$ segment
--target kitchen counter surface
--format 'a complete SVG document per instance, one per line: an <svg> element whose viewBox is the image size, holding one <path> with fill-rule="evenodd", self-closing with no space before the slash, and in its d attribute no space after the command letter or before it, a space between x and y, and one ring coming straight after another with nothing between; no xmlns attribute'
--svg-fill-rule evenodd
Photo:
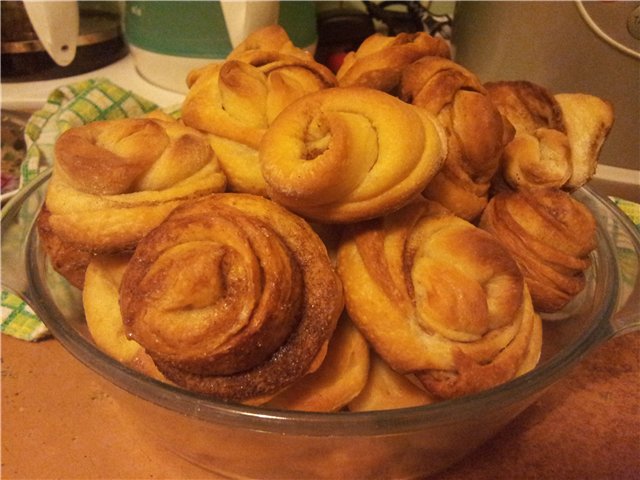
<svg viewBox="0 0 640 480"><path fill-rule="evenodd" d="M117 404L94 373L79 363L54 339L30 343L2 335L2 479L203 479L217 477L162 450L136 430L135 425L124 421ZM436 480L473 479L635 479L640 477L640 331L612 339L590 353L567 377L554 385L536 402L493 439L452 468L432 478Z"/></svg>

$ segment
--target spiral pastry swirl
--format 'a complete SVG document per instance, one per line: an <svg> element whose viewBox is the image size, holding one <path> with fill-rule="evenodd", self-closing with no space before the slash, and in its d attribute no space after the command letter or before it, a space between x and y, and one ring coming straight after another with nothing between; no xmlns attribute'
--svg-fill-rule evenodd
<svg viewBox="0 0 640 480"><path fill-rule="evenodd" d="M467 220L474 220L486 206L492 179L498 170L503 149L513 132L489 98L485 89L475 75L450 59L432 56L427 56L413 63L404 70L400 88L400 97L404 100L427 110L437 116L447 134L448 151L444 166L425 190L424 195L428 198L436 201Z"/></svg>
<svg viewBox="0 0 640 480"><path fill-rule="evenodd" d="M562 188L572 176L571 146L568 138L562 110L556 99L543 87L527 81L503 81L501 82L488 82L485 86L493 103L515 128L515 135L509 144L505 147L500 174L496 176L497 191L501 189L500 182L505 182L507 187L514 189L533 189Z"/></svg>
<svg viewBox="0 0 640 480"><path fill-rule="evenodd" d="M304 375L332 334L343 308L341 285L331 266L325 247L306 222L265 198L246 194L217 194L185 204L174 211L163 223L140 242L124 275L120 289L120 304L123 321L130 336L145 348L163 374L170 380L191 390L230 400L244 400L275 393Z"/></svg>
<svg viewBox="0 0 640 480"><path fill-rule="evenodd" d="M585 287L585 272L591 264L589 254L596 248L596 222L588 208L565 191L554 189L544 189L534 191L501 192L491 199L480 220L479 226L495 235L512 254L520 266L530 290L536 310L547 313L559 311Z"/></svg>
<svg viewBox="0 0 640 480"><path fill-rule="evenodd" d="M486 389L504 382L533 368L538 361L541 345L541 321L532 308L531 299L517 264L508 252L493 236L451 213L436 203L424 200L417 201L386 217L347 227L347 232L338 252L338 272L343 282L347 311L380 357L399 373L416 375L427 390L437 398L452 398Z"/></svg>
<svg viewBox="0 0 640 480"><path fill-rule="evenodd" d="M447 58L451 56L449 47L443 39L429 35L425 32L408 33L404 32L394 36L388 36L377 33L366 38L355 51L348 53L336 75L340 86L359 86L373 88L395 94L404 68L424 56L439 56Z"/></svg>
<svg viewBox="0 0 640 480"><path fill-rule="evenodd" d="M560 106L562 112L568 140L571 150L571 163L572 169L571 176L562 187L567 190L572 191L588 183L595 173L601 149L612 128L615 116L613 106L610 102L595 96L581 93L563 93L554 95L554 99Z"/></svg>
<svg viewBox="0 0 640 480"><path fill-rule="evenodd" d="M247 52L254 51L275 51L300 57L301 58L310 60L314 57L310 52L297 47L292 42L286 30L281 26L277 24L273 24L259 29L250 34L239 44L235 47L231 53L227 56L227 60L240 57Z"/></svg>
<svg viewBox="0 0 640 480"><path fill-rule="evenodd" d="M278 51L256 48L246 50L233 56L222 64L213 64L192 72L188 76L189 91L182 106L182 120L188 125L208 134L212 146L218 156L229 181L229 186L232 191L265 195L265 184L260 171L258 151L262 137L275 118L289 103L309 93L336 85L335 77L328 68L307 57Z"/></svg>
<svg viewBox="0 0 640 480"><path fill-rule="evenodd" d="M330 223L347 223L375 217L399 208L421 192L441 167L446 151L444 135L437 121L427 112L410 105L384 92L364 87L342 87L320 91L306 96L293 103L282 112L267 131L261 145L260 154L263 175L268 185L268 193L273 200L302 215L318 221Z"/></svg>
<svg viewBox="0 0 640 480"><path fill-rule="evenodd" d="M45 202L49 215L47 223L52 232L64 241L86 251L97 253L109 253L133 249L140 238L161 222L172 209L185 200L225 190L226 179L213 152L202 134L176 121L156 118L99 121L71 129L62 134L56 142L54 169Z"/></svg>

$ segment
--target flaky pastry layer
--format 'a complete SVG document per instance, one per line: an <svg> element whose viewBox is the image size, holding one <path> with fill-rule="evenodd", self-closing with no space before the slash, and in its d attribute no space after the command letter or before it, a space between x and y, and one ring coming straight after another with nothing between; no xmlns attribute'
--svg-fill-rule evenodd
<svg viewBox="0 0 640 480"><path fill-rule="evenodd" d="M472 220L478 217L487 203L492 179L498 170L504 146L511 138L513 132L491 100L476 75L450 59L434 56L426 56L409 65L402 73L399 98L425 109L437 117L445 130L447 141L447 155L443 168L426 188L424 195L446 207L462 218Z"/></svg>
<svg viewBox="0 0 640 480"><path fill-rule="evenodd" d="M125 273L120 290L120 303L123 321L130 335L145 348L163 374L172 381L189 389L224 399L243 400L275 393L303 376L332 334L343 308L341 284L332 268L324 245L306 222L271 201L259 196L227 193L217 194L185 204L174 211L163 223L140 242Z"/></svg>
<svg viewBox="0 0 640 480"><path fill-rule="evenodd" d="M188 80L189 91L182 106L182 119L188 125L207 133L212 146L218 155L223 168L229 180L229 188L233 191L265 195L265 185L261 175L258 157L258 150L262 137L275 118L288 104L309 93L337 85L336 79L328 68L316 62L308 55L287 49L283 51L271 50L268 44L256 43L256 48L248 48L232 55L223 63L212 64L190 73Z"/></svg>
<svg viewBox="0 0 640 480"><path fill-rule="evenodd" d="M47 222L52 232L64 242L72 244L77 248L95 253L111 253L132 249L140 238L161 222L172 209L185 200L225 190L226 178L220 168L216 157L202 134L176 121L154 118L99 121L71 129L62 134L56 142L54 169L45 200L49 216Z"/></svg>
<svg viewBox="0 0 640 480"><path fill-rule="evenodd" d="M370 36L361 43L356 51L349 52L345 57L343 62L336 75L340 86L359 86L372 88L394 94L397 90L403 70L412 63L425 56L440 56L448 59L451 55L448 44L441 38L431 36L425 32L408 33L404 32L393 36L387 36L377 33Z"/></svg>
<svg viewBox="0 0 640 480"><path fill-rule="evenodd" d="M419 201L383 218L347 228L347 233L338 253L338 271L344 285L347 311L378 354L396 371L402 374L414 373L430 393L439 398L449 398L479 391L505 382L533 368L538 360L541 348L541 320L534 311L524 279L513 257L493 236L449 212L434 202Z"/></svg>
<svg viewBox="0 0 640 480"><path fill-rule="evenodd" d="M564 191L555 189L543 189L533 191L501 192L491 199L480 220L480 227L494 234L516 259L526 279L537 311L549 313L559 311L585 287L585 272L591 264L590 253L596 248L596 224L593 216L586 206Z"/></svg>
<svg viewBox="0 0 640 480"><path fill-rule="evenodd" d="M421 192L442 166L446 152L444 133L436 119L427 112L380 91L361 87L343 87L323 90L306 96L293 103L280 114L265 135L260 150L260 161L270 197L293 211L312 219L332 223L348 223L378 216L401 207Z"/></svg>

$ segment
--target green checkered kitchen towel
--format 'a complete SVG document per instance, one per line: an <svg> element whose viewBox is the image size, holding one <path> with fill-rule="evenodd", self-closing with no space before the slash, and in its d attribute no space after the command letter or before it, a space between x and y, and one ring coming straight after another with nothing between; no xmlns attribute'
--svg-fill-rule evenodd
<svg viewBox="0 0 640 480"><path fill-rule="evenodd" d="M52 164L55 141L60 134L70 128L88 123L92 121L141 116L158 108L156 104L103 78L96 78L62 86L58 88L50 94L43 108L33 113L25 128L25 139L27 150L26 157L21 167L21 188L38 175L41 171ZM25 340L33 341L48 337L47 329L30 308L15 295L3 289L1 296L2 317L1 332ZM179 107L167 109L167 113L177 115Z"/></svg>

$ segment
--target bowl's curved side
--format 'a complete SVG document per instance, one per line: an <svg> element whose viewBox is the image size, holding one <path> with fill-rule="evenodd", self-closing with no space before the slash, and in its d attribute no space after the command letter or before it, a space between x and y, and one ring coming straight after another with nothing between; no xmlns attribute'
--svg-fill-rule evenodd
<svg viewBox="0 0 640 480"><path fill-rule="evenodd" d="M599 224L608 233L602 240L608 242L612 251L612 256L616 264L618 280L618 293L616 311L610 318L611 335L615 336L635 331L640 330L640 228L633 224L630 218L626 215L611 201L596 194L588 187L584 187L576 193L576 197L588 206L597 219Z"/></svg>
<svg viewBox="0 0 640 480"><path fill-rule="evenodd" d="M580 193L596 214L599 242L585 292L573 305L565 320L545 326L545 354L539 366L531 372L501 386L475 395L422 407L379 412L327 414L270 410L259 407L225 404L160 382L127 368L98 350L92 342L84 322L78 291L68 285L50 267L40 247L37 232L32 227L34 213L28 208L29 200L42 195L46 183L41 182L20 199L12 199L11 212L3 212L2 227L16 228L17 218L26 217L20 228L26 228L22 267L28 285L21 290L56 338L86 366L102 376L120 402L123 411L162 445L197 464L231 477L278 478L308 477L321 478L349 477L354 478L407 477L423 476L444 469L490 438L533 402L595 346L610 337L616 330L610 322L616 311L629 298L618 292L621 273L616 259L617 243L611 239L611 228L628 229L602 199L588 190Z"/></svg>

